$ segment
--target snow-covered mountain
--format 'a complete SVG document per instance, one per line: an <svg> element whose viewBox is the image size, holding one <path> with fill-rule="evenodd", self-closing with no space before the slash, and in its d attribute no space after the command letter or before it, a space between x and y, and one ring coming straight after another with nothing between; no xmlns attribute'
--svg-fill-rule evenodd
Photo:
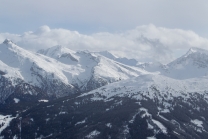
<svg viewBox="0 0 208 139"><path fill-rule="evenodd" d="M128 79L134 77L145 74L149 74L149 73L139 68L133 67L120 63L117 62L111 59L105 57L97 53L94 53L86 51L81 51L75 52L67 48L61 46L57 46L44 50L39 50L38 53L42 54L49 57L56 59L58 61L71 66L74 70L75 73L79 67L82 70L75 76L74 74L72 77L72 84L77 85L81 90L86 92L87 91L100 87L109 83L116 82L116 81Z"/></svg>
<svg viewBox="0 0 208 139"><path fill-rule="evenodd" d="M75 64L79 61L79 57L75 54L76 52L69 49L65 47L59 46L60 45L56 46L55 46L51 48L45 50L43 49L38 51L37 53L39 53L45 55L49 57L51 57L58 60L59 61L65 64L69 64L70 65Z"/></svg>
<svg viewBox="0 0 208 139"><path fill-rule="evenodd" d="M108 52L102 52L74 51L62 46L56 46L34 53L23 49L9 40L5 40L0 46L0 106L2 119L0 119L0 138L116 138L131 138L152 139L193 139L208 138L208 117L207 113L208 109L208 78L207 74L208 68L208 51L196 48L191 48L185 55L166 65L159 63L140 63L135 60L116 57ZM57 99L50 99L51 97Z"/></svg>
<svg viewBox="0 0 208 139"><path fill-rule="evenodd" d="M135 66L149 72L160 72L161 74L167 70L168 69L167 65L165 65L159 62L140 62Z"/></svg>
<svg viewBox="0 0 208 139"><path fill-rule="evenodd" d="M1 98L1 102L7 98L9 93L10 94L15 93L20 93L16 91L14 91L16 87L21 85L22 84L27 84L33 87L38 88L42 91L38 92L42 92L51 97L59 97L64 96L78 92L77 88L70 84L67 79L64 75L62 71L65 65L60 63L55 60L51 58L47 57L27 51L16 45L11 41L7 39L1 44L0 45L0 61L1 67L0 69L2 74L0 78L6 80L11 85L14 90L7 86L7 85L4 80L1 83L1 89L2 87L1 95L6 97ZM30 90L26 92L20 92L24 94L37 95L38 91L34 91ZM26 88L24 89L20 89L23 90L27 90Z"/></svg>
<svg viewBox="0 0 208 139"><path fill-rule="evenodd" d="M153 62L145 63L138 63L136 66L149 72L157 72L157 70L161 74L168 77L176 79L183 79L196 78L206 76L208 75L208 51L203 49L197 48L190 48L186 54L169 63L166 65L160 64L162 63L157 62L151 63Z"/></svg>
<svg viewBox="0 0 208 139"><path fill-rule="evenodd" d="M134 78L110 84L94 90L88 93L83 94L78 98L89 98L93 102L112 102L112 104L106 109L106 113L112 111L116 111L119 107L123 105L127 105L126 99L130 99L139 105L136 107L132 104L127 104L132 107L128 109L134 109L135 113L130 120L126 119L123 131L124 137L131 136L133 131L130 127L132 123L136 122L136 117L140 117L140 126L147 125L144 129L139 129L148 132L148 130L152 130L153 135L149 134L143 135L145 139L146 138L204 138L208 137L208 129L207 116L206 112L208 103L208 85L207 87L208 78L205 77L201 78L196 78L180 80L174 79L161 75L144 75ZM158 134L164 134L163 137Z"/></svg>
<svg viewBox="0 0 208 139"><path fill-rule="evenodd" d="M115 56L111 53L107 51L100 51L102 52L97 52L97 53L106 57L117 62L127 65L135 67L137 67L146 71L151 72L161 72L161 73L165 72L168 67L166 66L168 65L165 65L159 62L139 62L138 60L134 59L129 59L124 57L120 58L122 57L117 57Z"/></svg>
<svg viewBox="0 0 208 139"><path fill-rule="evenodd" d="M15 137L30 138L34 136L38 138L113 138L117 139L124 138L159 139L195 139L208 138L208 117L207 113L208 109L208 93L207 78L196 78L180 80L178 79L173 79L162 75L152 74L147 74L125 80L123 80L109 84L94 90L74 97L67 97L47 102L41 102L34 106L26 109L24 103L18 102L19 106L23 111L16 112L19 116L12 116L6 113L7 117L15 119L11 121L10 126L2 132L2 136L9 138ZM4 113L9 110L3 107L0 107ZM22 123L21 130L18 130L19 126L19 123ZM11 106L10 111L14 111L12 108L18 104Z"/></svg>
<svg viewBox="0 0 208 139"><path fill-rule="evenodd" d="M15 44L10 40L6 39L0 46L0 67L2 83L1 84L1 103L13 93L17 93L16 88L18 86L22 86L23 83L40 90L35 92L30 91L24 92L25 89L21 89L23 94L37 95L41 92L49 97L57 98L60 97L67 96L74 93L83 92L89 91L110 83L134 77L145 74L149 73L139 68L132 67L116 62L105 57L101 55L84 51L75 52L67 48L62 47L58 46L53 47L46 50L41 50L36 53L31 52L20 47ZM6 80L9 83L7 87L5 84Z"/></svg>
<svg viewBox="0 0 208 139"><path fill-rule="evenodd" d="M97 52L97 53L106 57L113 60L121 63L127 65L132 66L136 66L138 62L138 61L134 59L130 59L123 57L124 58L114 56L113 54L107 51L100 51L102 52Z"/></svg>
<svg viewBox="0 0 208 139"><path fill-rule="evenodd" d="M166 100L169 107L170 106L172 105L167 102L173 100L174 97L183 97L184 100L189 99L191 95L190 94L198 93L202 95L208 95L208 85L207 87L208 78L204 77L200 78L194 78L181 80L175 79L170 78L162 75L154 74L148 74L146 75L142 75L138 77L133 78L110 84L99 88L89 92L81 95L82 96L90 95L94 95L93 100L99 99L107 100L111 98L116 96L121 97L128 97L140 100L145 99L153 99L158 98L156 99L161 100L161 102L157 102L163 104ZM205 98L208 98L208 96L205 96Z"/></svg>
<svg viewBox="0 0 208 139"><path fill-rule="evenodd" d="M208 74L208 51L203 49L197 48L190 48L190 49L186 54L172 62L168 64L167 65L168 68L167 72L164 72L164 75L168 76L172 78L179 79L186 79L190 78L207 76Z"/></svg>
<svg viewBox="0 0 208 139"><path fill-rule="evenodd" d="M42 95L55 98L60 97L67 96L74 93L91 91L92 90L111 83L136 77L147 74L159 74L176 79L186 79L206 76L208 69L208 52L204 50L196 48L191 48L185 55L166 65L162 65L161 63L145 63L141 64L134 60L130 59L118 58L106 51L104 52L97 53L85 51L78 51L76 52L65 47L59 46L55 46L45 50L40 50L36 53L25 50L15 44L10 40L6 39L0 46L0 51L1 53L0 58L1 86L1 102L2 102L18 89L15 88L24 87L26 86L21 84L27 84L33 91L25 88L19 89L21 93L25 94L36 95L41 93Z"/></svg>

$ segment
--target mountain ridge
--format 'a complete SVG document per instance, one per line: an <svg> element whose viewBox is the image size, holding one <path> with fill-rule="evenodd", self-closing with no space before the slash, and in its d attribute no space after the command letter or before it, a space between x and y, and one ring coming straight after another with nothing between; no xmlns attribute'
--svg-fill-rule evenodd
<svg viewBox="0 0 208 139"><path fill-rule="evenodd" d="M126 79L137 76L141 74L145 74L148 73L140 69L122 65L116 62L99 55L92 53L84 51L80 51L76 52L64 47L58 46L53 47L46 50L41 50L36 53L31 52L24 49L18 46L8 39L3 42L5 43L0 44L0 52L2 53L0 56L2 72L3 76L11 76L16 79L20 79L29 84L35 87L39 88L49 96L61 97L72 94L78 92L78 93L89 91L112 82L118 81L122 79ZM103 69L107 69L106 71Z"/></svg>
<svg viewBox="0 0 208 139"><path fill-rule="evenodd" d="M207 118L208 104L207 67L206 67L208 56L206 52L192 48L184 55L166 65L159 63L149 63L139 64L132 66L114 60L108 57L105 57L98 53L86 51L78 51L76 52L61 46L57 46L34 53L23 49L13 43L9 40L5 40L5 43L0 44L0 97L1 95L0 106L1 111L0 116L5 119L0 119L0 138L41 138L113 138L118 139L122 138L161 139L193 139L208 138L208 125Z"/></svg>

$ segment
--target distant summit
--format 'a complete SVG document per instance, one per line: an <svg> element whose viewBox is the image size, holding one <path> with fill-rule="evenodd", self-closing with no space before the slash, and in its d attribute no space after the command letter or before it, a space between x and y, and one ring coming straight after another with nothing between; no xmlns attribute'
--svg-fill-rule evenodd
<svg viewBox="0 0 208 139"><path fill-rule="evenodd" d="M6 44L13 43L10 39L5 39L3 43Z"/></svg>
<svg viewBox="0 0 208 139"><path fill-rule="evenodd" d="M187 56L194 53L207 54L208 56L208 50L203 49L195 47L190 48L189 51L183 56Z"/></svg>
<svg viewBox="0 0 208 139"><path fill-rule="evenodd" d="M99 54L106 57L110 59L118 62L126 65L133 66L137 66L138 61L135 59L129 59L125 57L117 57L108 51L102 51L97 53L99 53Z"/></svg>

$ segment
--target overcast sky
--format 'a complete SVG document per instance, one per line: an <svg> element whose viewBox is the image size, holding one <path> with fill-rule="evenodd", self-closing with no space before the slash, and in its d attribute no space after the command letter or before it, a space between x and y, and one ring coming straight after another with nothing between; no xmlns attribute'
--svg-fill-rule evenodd
<svg viewBox="0 0 208 139"><path fill-rule="evenodd" d="M47 48L58 44L66 46L72 49L88 49L92 51L107 50L111 51L123 56L127 55L131 57L146 61L154 59L158 56L158 61L165 62L173 60L173 59L186 51L191 47L198 47L206 49L208 48L208 1L206 0L148 0L57 0L26 0L0 0L0 41L6 38L11 38L18 44L25 48L35 51L41 48ZM119 48L120 52L117 51Z"/></svg>

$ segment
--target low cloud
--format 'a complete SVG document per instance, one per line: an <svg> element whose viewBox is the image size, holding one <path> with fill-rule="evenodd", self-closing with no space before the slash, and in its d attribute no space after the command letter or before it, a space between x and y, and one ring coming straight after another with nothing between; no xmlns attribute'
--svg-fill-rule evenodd
<svg viewBox="0 0 208 139"><path fill-rule="evenodd" d="M0 41L3 42L7 38L12 39L15 43L24 48L28 50L35 51L41 49L45 49L57 45L61 45L69 48L73 50L106 51L112 51L115 55L128 57L130 58L134 58L140 61L158 61L164 63L170 62L180 55L178 53L187 51L191 47L197 47L205 49L208 49L208 39L201 37L194 32L189 30L175 29L171 29L160 27L159 28L152 24L149 25L139 26L134 29L118 33L101 32L88 35L81 34L76 31L72 31L65 29L52 29L47 26L42 26L35 31L30 31L23 34L18 34L0 33Z"/></svg>

